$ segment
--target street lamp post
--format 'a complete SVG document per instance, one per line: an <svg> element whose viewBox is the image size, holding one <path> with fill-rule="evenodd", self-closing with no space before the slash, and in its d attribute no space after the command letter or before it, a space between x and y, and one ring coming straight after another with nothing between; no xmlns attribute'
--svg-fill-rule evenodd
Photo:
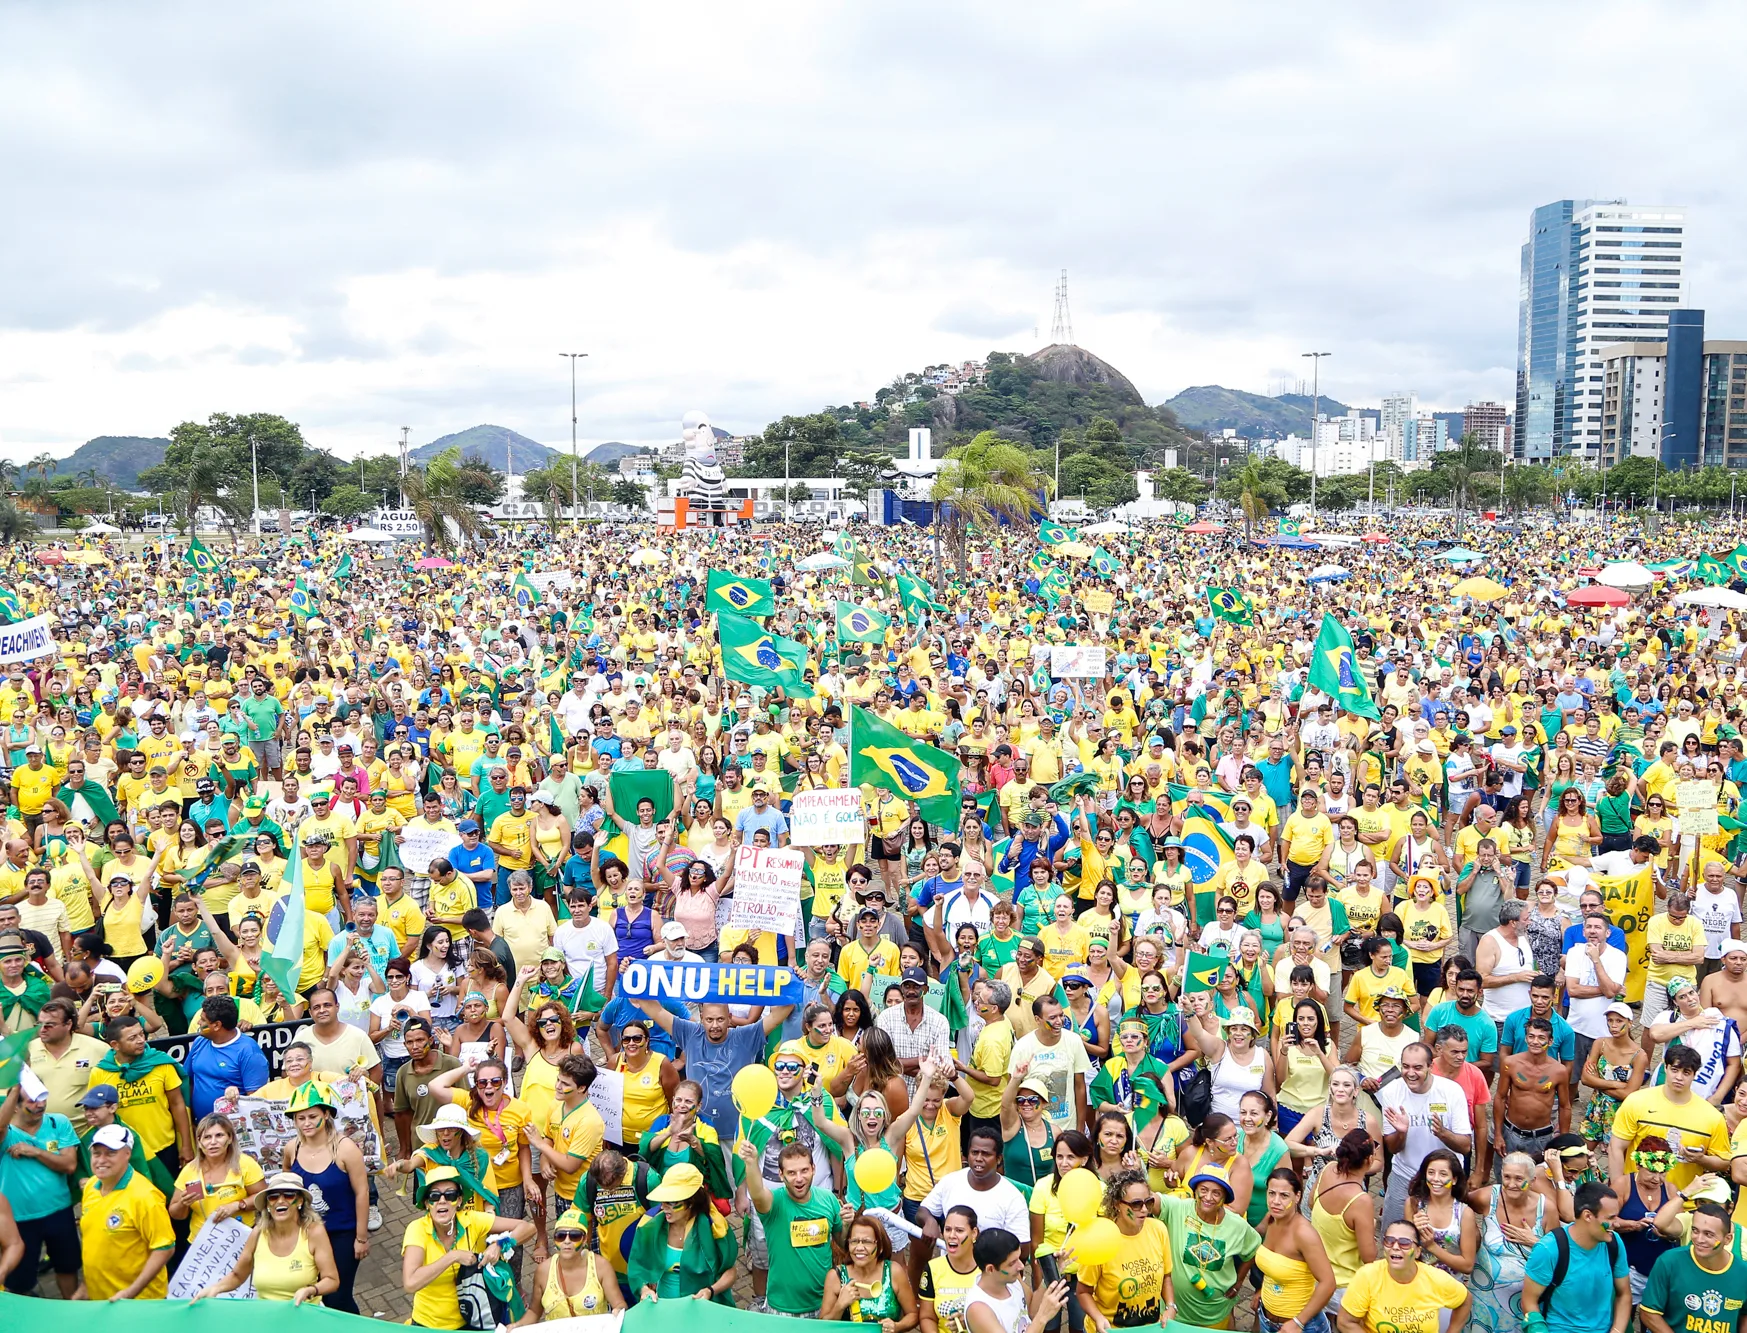
<svg viewBox="0 0 1747 1333"><path fill-rule="evenodd" d="M791 437L785 437L784 441L785 461L785 476L783 496L783 511L785 524L790 521L791 513L791 506L790 489L791 485L790 468L790 455Z"/></svg>
<svg viewBox="0 0 1747 1333"><path fill-rule="evenodd" d="M253 492L252 534L257 539L261 536L260 519L258 449L255 436L251 433L250 437Z"/></svg>
<svg viewBox="0 0 1747 1333"><path fill-rule="evenodd" d="M1331 352L1321 351L1300 354L1313 360L1313 406L1311 428L1311 490L1310 517L1313 528L1316 520L1317 446L1317 428L1319 412L1319 372L1321 359L1331 356Z"/></svg>
<svg viewBox="0 0 1747 1333"><path fill-rule="evenodd" d="M576 362L579 358L586 357L588 353L560 353L559 355L569 360L571 372L572 479L571 494L572 521L573 531L577 525L578 495L578 458L576 388Z"/></svg>

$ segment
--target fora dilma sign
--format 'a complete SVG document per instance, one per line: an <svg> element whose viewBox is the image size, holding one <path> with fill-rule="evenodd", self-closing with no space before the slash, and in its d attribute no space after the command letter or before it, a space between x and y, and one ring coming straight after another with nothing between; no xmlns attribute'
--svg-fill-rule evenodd
<svg viewBox="0 0 1747 1333"><path fill-rule="evenodd" d="M788 967L699 962L638 960L627 963L618 976L617 991L628 999L671 1000L693 1003L724 1003L799 1004L803 997L803 986L798 972Z"/></svg>

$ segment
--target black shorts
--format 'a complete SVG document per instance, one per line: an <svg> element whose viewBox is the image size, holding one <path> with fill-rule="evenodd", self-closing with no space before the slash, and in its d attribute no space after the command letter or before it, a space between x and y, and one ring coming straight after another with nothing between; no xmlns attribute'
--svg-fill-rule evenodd
<svg viewBox="0 0 1747 1333"><path fill-rule="evenodd" d="M870 840L868 859L875 862L901 862L904 858L904 853L902 849L895 852L887 852L885 848L885 840L876 833Z"/></svg>
<svg viewBox="0 0 1747 1333"><path fill-rule="evenodd" d="M82 1260L80 1236L72 1208L68 1207L44 1217L16 1223L24 1245L24 1253L20 1262L6 1277L5 1289L15 1294L31 1294L35 1289L40 1273L40 1256L46 1250L53 1271L60 1276L78 1273Z"/></svg>

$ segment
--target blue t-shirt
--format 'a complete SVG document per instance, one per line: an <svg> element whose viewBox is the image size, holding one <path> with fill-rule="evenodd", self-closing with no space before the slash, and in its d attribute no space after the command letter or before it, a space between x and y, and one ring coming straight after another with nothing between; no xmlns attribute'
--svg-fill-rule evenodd
<svg viewBox="0 0 1747 1333"><path fill-rule="evenodd" d="M649 1026L649 1050L670 1059L674 1059L679 1050L674 1038L658 1024L649 1023L645 1014L621 994L616 994L601 1012L597 1021L609 1030L616 1042L625 1024L637 1020L644 1021ZM677 1018L686 1019L689 1013L683 1003L663 999L656 1002Z"/></svg>
<svg viewBox="0 0 1747 1333"><path fill-rule="evenodd" d="M1542 1299L1541 1310L1547 1321L1548 1333L1607 1333L1612 1323L1612 1295L1614 1279L1626 1279L1628 1271L1623 1242L1612 1236L1590 1250L1571 1237L1566 1275L1550 1300ZM1552 1233L1539 1239L1526 1264L1526 1277L1544 1287L1551 1281L1558 1258L1557 1241Z"/></svg>
<svg viewBox="0 0 1747 1333"><path fill-rule="evenodd" d="M913 893L914 900L918 907L926 910L931 908L936 898L960 891L963 887L962 875L957 880L948 880L940 876L931 877L917 886Z"/></svg>
<svg viewBox="0 0 1747 1333"><path fill-rule="evenodd" d="M1562 955L1585 942L1584 930L1581 922L1567 928L1562 939ZM1618 949L1623 953L1627 952L1626 938L1622 929L1616 925L1610 925L1606 945Z"/></svg>
<svg viewBox="0 0 1747 1333"><path fill-rule="evenodd" d="M1262 759L1255 764L1262 777L1265 790L1278 807L1283 810L1290 809L1294 801L1292 779L1295 769L1295 761L1291 755L1284 755L1277 761Z"/></svg>
<svg viewBox="0 0 1747 1333"><path fill-rule="evenodd" d="M773 805L768 805L761 816L755 806L750 805L740 811L736 819L736 829L743 837L745 843L751 846L753 832L761 829L768 831L773 847L779 836L787 831L788 825L787 817Z"/></svg>
<svg viewBox="0 0 1747 1333"><path fill-rule="evenodd" d="M392 930L379 923L365 939L369 954L378 972L385 968L389 959L400 953L400 946ZM357 935L355 928L349 926L336 933L328 948L327 959L330 966L337 960Z"/></svg>
<svg viewBox="0 0 1747 1333"><path fill-rule="evenodd" d="M730 1089L734 1073L748 1064L762 1063L766 1037L761 1022L729 1029L721 1043L710 1042L703 1026L690 1020L675 1018L673 1034L686 1061L686 1075L703 1087L704 1095L700 1115L715 1128L725 1143L734 1141L739 1135L739 1116L732 1100Z"/></svg>
<svg viewBox="0 0 1747 1333"><path fill-rule="evenodd" d="M455 871L465 877L483 870L495 871L497 867L495 855L482 839L472 851L468 850L464 844L458 844L448 852L447 858Z"/></svg>
<svg viewBox="0 0 1747 1333"><path fill-rule="evenodd" d="M0 1153L0 1191L10 1203L17 1222L30 1222L69 1209L68 1176L55 1171L37 1160ZM46 1112L35 1134L28 1134L15 1124L9 1126L0 1144L1 1150L15 1143L29 1143L46 1152L57 1153L79 1142L78 1136L67 1116Z"/></svg>
<svg viewBox="0 0 1747 1333"><path fill-rule="evenodd" d="M1469 1041L1468 1063L1480 1063L1482 1058L1498 1049L1498 1031L1493 1019L1481 1009L1470 1015L1464 1014L1455 1001L1446 1001L1432 1009L1425 1018L1423 1028L1428 1040L1442 1027L1453 1024L1461 1028L1467 1033Z"/></svg>
<svg viewBox="0 0 1747 1333"><path fill-rule="evenodd" d="M192 1111L196 1121L210 1112L227 1087L235 1086L245 1093L254 1092L270 1080L271 1072L265 1055L256 1041L246 1035L240 1034L233 1040L220 1048L204 1037L196 1037L190 1046L184 1064L190 1078Z"/></svg>
<svg viewBox="0 0 1747 1333"><path fill-rule="evenodd" d="M1554 1035L1548 1049L1549 1056L1555 1060L1568 1064L1576 1058L1575 1033L1564 1017L1555 1011L1549 1015ZM1526 1023L1532 1015L1531 1009L1526 1006L1510 1013L1502 1025L1498 1040L1499 1048L1509 1047L1513 1054L1526 1050Z"/></svg>

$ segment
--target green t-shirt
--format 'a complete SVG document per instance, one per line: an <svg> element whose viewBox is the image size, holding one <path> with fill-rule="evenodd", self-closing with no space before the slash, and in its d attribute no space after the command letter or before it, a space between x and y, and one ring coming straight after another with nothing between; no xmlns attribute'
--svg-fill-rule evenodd
<svg viewBox="0 0 1747 1333"><path fill-rule="evenodd" d="M1733 1235L1723 1248L1728 1264L1720 1274L1702 1270L1687 1247L1667 1251L1655 1262L1640 1302L1640 1308L1660 1314L1673 1333L1728 1333L1735 1328L1747 1300L1747 1261L1733 1251Z"/></svg>
<svg viewBox="0 0 1747 1333"><path fill-rule="evenodd" d="M270 693L257 698L252 694L240 700L241 710L249 722L248 740L252 742L264 741L272 737L277 729L278 719L284 711L284 706L275 695Z"/></svg>
<svg viewBox="0 0 1747 1333"><path fill-rule="evenodd" d="M1218 1224L1209 1225L1199 1217L1194 1199L1164 1195L1160 1200L1160 1217L1172 1236L1173 1288L1178 1305L1177 1317L1181 1322L1208 1327L1221 1326L1233 1310L1233 1302L1223 1295L1235 1282L1237 1265L1250 1258L1261 1245L1261 1237L1242 1216L1227 1205Z"/></svg>
<svg viewBox="0 0 1747 1333"><path fill-rule="evenodd" d="M1022 938L1016 933L1003 942L991 933L980 936L975 951L976 961L989 973L997 975L1014 960Z"/></svg>
<svg viewBox="0 0 1747 1333"><path fill-rule="evenodd" d="M792 1315L816 1314L823 1295L826 1275L832 1265L832 1238L842 1230L840 1206L831 1194L815 1186L805 1201L797 1202L785 1187L773 1191L770 1209L760 1213L770 1259L768 1299L772 1311Z"/></svg>

